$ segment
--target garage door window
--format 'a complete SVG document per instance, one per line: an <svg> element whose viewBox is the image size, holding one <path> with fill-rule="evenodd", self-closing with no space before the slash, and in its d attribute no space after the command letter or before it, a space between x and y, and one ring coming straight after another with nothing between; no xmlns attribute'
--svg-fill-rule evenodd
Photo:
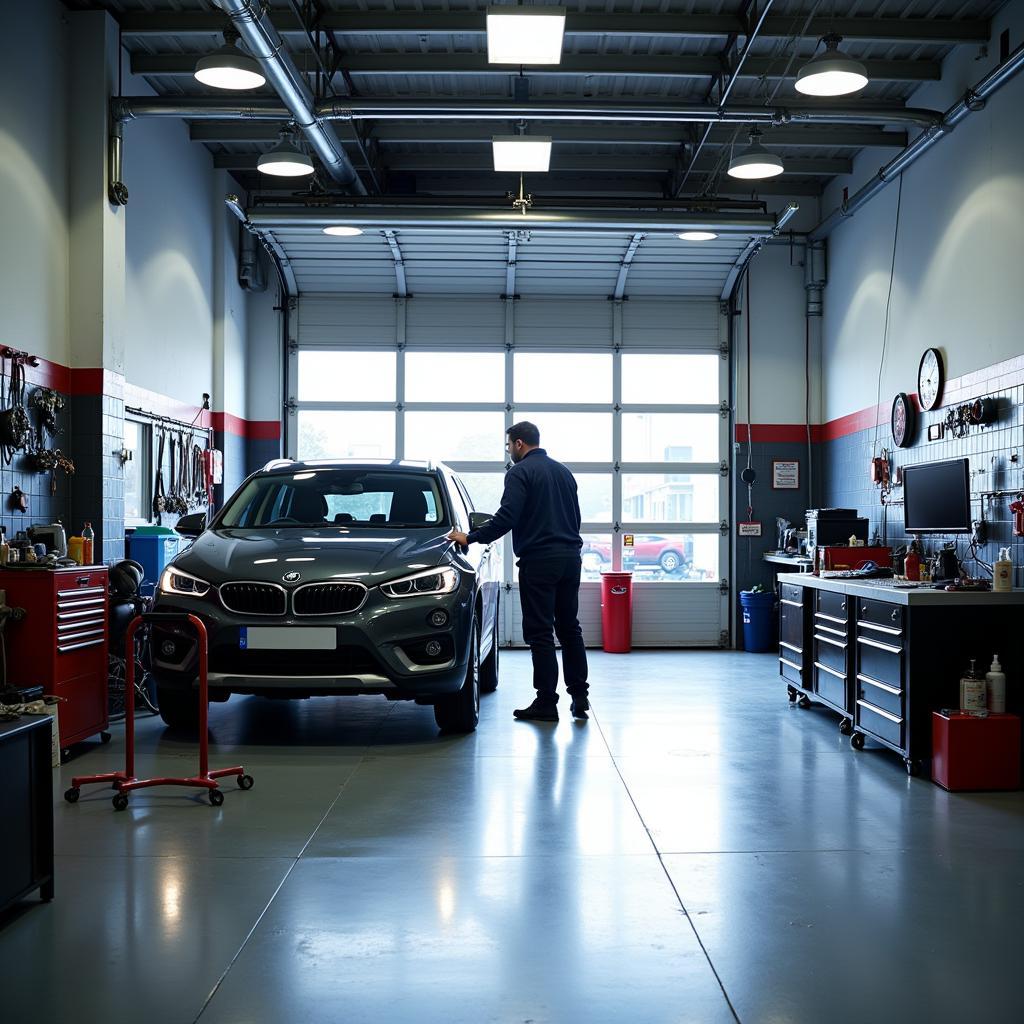
<svg viewBox="0 0 1024 1024"><path fill-rule="evenodd" d="M366 351L325 351L305 350L298 353L298 397L300 401L333 402L355 402L394 401L396 393L396 355L392 352Z"/></svg>

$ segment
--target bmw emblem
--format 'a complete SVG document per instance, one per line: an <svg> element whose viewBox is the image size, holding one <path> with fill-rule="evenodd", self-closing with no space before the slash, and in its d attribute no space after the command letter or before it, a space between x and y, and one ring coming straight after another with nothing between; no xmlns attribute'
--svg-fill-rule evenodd
<svg viewBox="0 0 1024 1024"><path fill-rule="evenodd" d="M282 581L286 583L297 583L301 578L301 574L297 571L291 571L282 575Z"/></svg>

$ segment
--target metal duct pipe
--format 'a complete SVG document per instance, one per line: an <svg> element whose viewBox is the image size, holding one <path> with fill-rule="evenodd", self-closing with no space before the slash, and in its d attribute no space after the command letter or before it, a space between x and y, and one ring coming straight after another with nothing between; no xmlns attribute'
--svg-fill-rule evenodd
<svg viewBox="0 0 1024 1024"><path fill-rule="evenodd" d="M270 83L307 139L333 180L359 194L366 194L366 189L332 128L322 123L314 111L315 101L304 76L295 66L260 0L218 0L219 6L229 17L250 51L259 61Z"/></svg>
<svg viewBox="0 0 1024 1024"><path fill-rule="evenodd" d="M609 232L652 232L677 233L687 230L709 230L719 234L770 235L780 224L770 215L731 214L702 211L659 213L642 210L531 210L525 216L514 210L499 210L470 207L448 207L392 206L378 205L369 207L323 206L301 208L261 206L247 210L247 221L257 230L321 230L327 226L342 225L384 229L394 227L435 230L480 231L559 229L590 233Z"/></svg>
<svg viewBox="0 0 1024 1024"><path fill-rule="evenodd" d="M1006 61L984 78L959 101L946 111L939 124L928 127L889 163L882 167L872 179L813 229L808 236L811 241L825 239L839 223L852 216L864 205L971 113L983 108L984 101L1024 67L1024 44L1011 54Z"/></svg>
<svg viewBox="0 0 1024 1024"><path fill-rule="evenodd" d="M806 313L808 317L821 317L823 313L823 290L827 282L826 257L826 244L824 240L808 242L805 252L805 266Z"/></svg>
<svg viewBox="0 0 1024 1024"><path fill-rule="evenodd" d="M111 125L108 141L108 198L111 204L119 206L127 206L128 198L128 191L123 182L123 123L115 119Z"/></svg>
<svg viewBox="0 0 1024 1024"><path fill-rule="evenodd" d="M218 97L112 97L111 102L111 116L116 123L144 117L176 117L191 120L237 120L284 121L290 118L290 112L279 100L255 98L230 102Z"/></svg>

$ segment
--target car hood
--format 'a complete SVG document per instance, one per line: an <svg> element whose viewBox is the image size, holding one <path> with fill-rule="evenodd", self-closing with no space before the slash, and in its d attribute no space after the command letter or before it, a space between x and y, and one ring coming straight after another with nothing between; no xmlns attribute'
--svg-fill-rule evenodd
<svg viewBox="0 0 1024 1024"><path fill-rule="evenodd" d="M371 587L416 570L430 568L447 561L453 546L446 538L447 530L415 530L400 534L387 531L299 528L273 530L227 529L206 531L184 552L174 559L175 566L214 584L235 580L281 582L284 573L299 572L303 583L334 579L357 580Z"/></svg>

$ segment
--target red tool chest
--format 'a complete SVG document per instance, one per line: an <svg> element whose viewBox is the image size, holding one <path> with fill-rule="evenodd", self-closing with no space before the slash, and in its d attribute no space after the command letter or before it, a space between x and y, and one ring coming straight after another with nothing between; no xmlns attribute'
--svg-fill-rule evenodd
<svg viewBox="0 0 1024 1024"><path fill-rule="evenodd" d="M42 684L45 693L64 698L59 707L60 742L63 748L104 731L108 724L108 612L107 608L108 570L103 565L65 569L0 569L0 588L6 591L7 605L26 609L25 619L8 622L5 634L8 684L20 688Z"/></svg>
<svg viewBox="0 0 1024 1024"><path fill-rule="evenodd" d="M991 714L985 718L956 713L945 715L932 712L932 780L950 791L979 790L1014 790L1020 787L1021 719L1015 714Z"/></svg>

